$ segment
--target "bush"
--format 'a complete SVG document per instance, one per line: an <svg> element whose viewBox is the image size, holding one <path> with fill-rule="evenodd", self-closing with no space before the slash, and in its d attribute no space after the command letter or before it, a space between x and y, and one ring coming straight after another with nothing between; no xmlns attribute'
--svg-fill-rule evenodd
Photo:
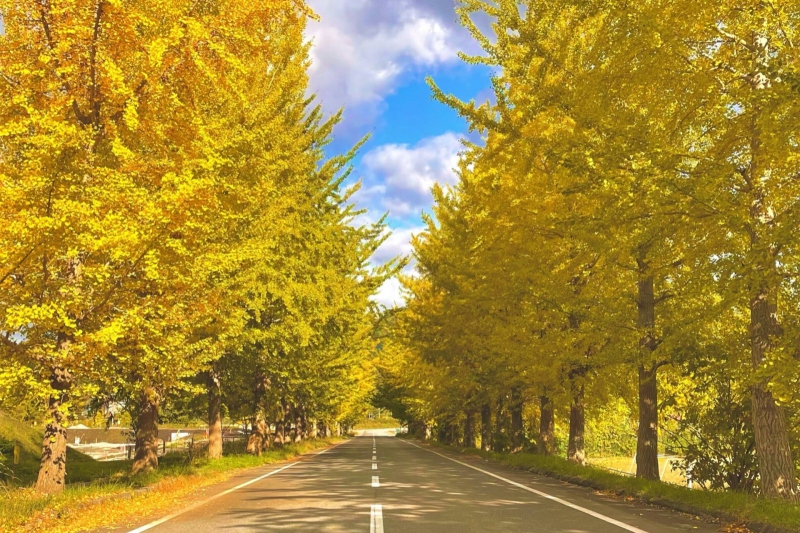
<svg viewBox="0 0 800 533"><path fill-rule="evenodd" d="M744 392L734 389L731 380L715 379L715 384L705 389L706 402L693 402L686 407L677 421L677 430L673 436L673 445L684 457L678 468L687 478L704 489L719 490L729 489L738 491L753 492L756 488L758 475L754 433L752 428L750 402Z"/></svg>

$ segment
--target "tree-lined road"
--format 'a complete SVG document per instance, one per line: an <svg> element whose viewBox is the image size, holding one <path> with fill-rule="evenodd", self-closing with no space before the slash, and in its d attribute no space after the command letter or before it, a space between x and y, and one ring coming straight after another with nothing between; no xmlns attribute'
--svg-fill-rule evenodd
<svg viewBox="0 0 800 533"><path fill-rule="evenodd" d="M161 523L144 523L136 529L119 529L117 533L170 532L180 533L301 531L335 533L370 531L374 533L473 533L495 531L507 533L668 533L686 531L709 533L718 530L714 526L674 512L629 503L598 495L589 490L496 465L471 457L454 456L391 437L362 436L290 465L274 465L239 477L220 487L216 498Z"/></svg>

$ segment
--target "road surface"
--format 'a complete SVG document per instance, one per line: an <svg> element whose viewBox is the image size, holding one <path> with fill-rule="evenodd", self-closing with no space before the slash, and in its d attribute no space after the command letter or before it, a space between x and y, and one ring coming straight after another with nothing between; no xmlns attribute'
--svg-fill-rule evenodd
<svg viewBox="0 0 800 533"><path fill-rule="evenodd" d="M219 487L214 499L168 519L153 517L135 527L116 530L122 533L296 532L351 533L355 532L388 533L625 533L715 532L717 527L681 514L597 495L593 491L486 462L476 457L466 457L424 447L393 437L367 435L355 438L322 453L291 464L274 465L246 473Z"/></svg>

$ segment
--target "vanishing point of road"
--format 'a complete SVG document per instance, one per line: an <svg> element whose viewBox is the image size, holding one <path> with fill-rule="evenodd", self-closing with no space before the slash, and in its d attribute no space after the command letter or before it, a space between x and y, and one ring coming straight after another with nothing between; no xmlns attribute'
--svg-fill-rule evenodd
<svg viewBox="0 0 800 533"><path fill-rule="evenodd" d="M339 533L365 532L376 533L625 533L715 532L717 527L682 514L600 495L591 490L487 462L472 456L466 457L420 446L402 439L367 434L292 463L272 465L249 471L213 489L212 497L167 517L153 517L134 528L117 529L116 533L306 532Z"/></svg>

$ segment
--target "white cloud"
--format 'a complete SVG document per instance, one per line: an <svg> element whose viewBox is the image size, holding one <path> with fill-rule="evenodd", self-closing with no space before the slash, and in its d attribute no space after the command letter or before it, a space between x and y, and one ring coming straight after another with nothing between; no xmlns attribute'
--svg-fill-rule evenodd
<svg viewBox="0 0 800 533"><path fill-rule="evenodd" d="M421 232L426 228L422 227L417 227L406 229L397 229L391 230L391 234L375 253L372 259L376 264L383 264L396 257L403 256L411 256L412 250L411 240L412 236Z"/></svg>
<svg viewBox="0 0 800 533"><path fill-rule="evenodd" d="M360 164L364 172L364 187L357 195L359 202L370 204L374 209L376 205L390 212L394 217L418 214L432 204L431 189L435 183L450 185L457 183L458 179L455 171L462 148L460 137L454 133L447 133L439 136L425 139L413 146L405 144L389 144L378 147L365 154Z"/></svg>
<svg viewBox="0 0 800 533"><path fill-rule="evenodd" d="M394 90L403 74L424 67L433 67L458 61L457 51L475 47L469 35L456 21L454 0L310 0L310 5L322 18L321 22L311 22L307 33L314 43L312 50L311 88L320 95L326 109L330 111L346 106L348 120L365 125L371 124L380 112L383 98Z"/></svg>
<svg viewBox="0 0 800 533"><path fill-rule="evenodd" d="M403 306L405 305L405 299L402 294L402 287L400 282L397 278L392 278L385 283L380 289L378 293L373 298L374 301L388 308Z"/></svg>
<svg viewBox="0 0 800 533"><path fill-rule="evenodd" d="M413 251L411 240L413 236L418 234L425 230L424 226L391 230L391 234L371 258L375 264L383 264L397 257L410 257ZM385 282L372 300L388 308L405 305L405 299L402 294L402 288L398 278L391 278ZM412 258L404 270L405 275L416 275L415 263Z"/></svg>
<svg viewBox="0 0 800 533"><path fill-rule="evenodd" d="M458 179L455 169L459 158L458 154L463 147L459 136L453 133L447 133L440 136L424 139L415 145L399 144L389 144L377 147L364 155L359 168L364 172L362 188L353 196L353 200L369 210L353 221L357 225L375 222L375 218L381 211L388 210L394 219L416 219L415 215L432 205L431 187L436 183L451 185L457 183ZM393 229L387 239L376 251L372 258L374 264L381 265L396 257L410 257L413 251L411 241L413 236L425 230L424 225ZM373 299L386 307L404 304L399 280L389 279ZM404 273L413 275L415 267L413 259L406 268Z"/></svg>

